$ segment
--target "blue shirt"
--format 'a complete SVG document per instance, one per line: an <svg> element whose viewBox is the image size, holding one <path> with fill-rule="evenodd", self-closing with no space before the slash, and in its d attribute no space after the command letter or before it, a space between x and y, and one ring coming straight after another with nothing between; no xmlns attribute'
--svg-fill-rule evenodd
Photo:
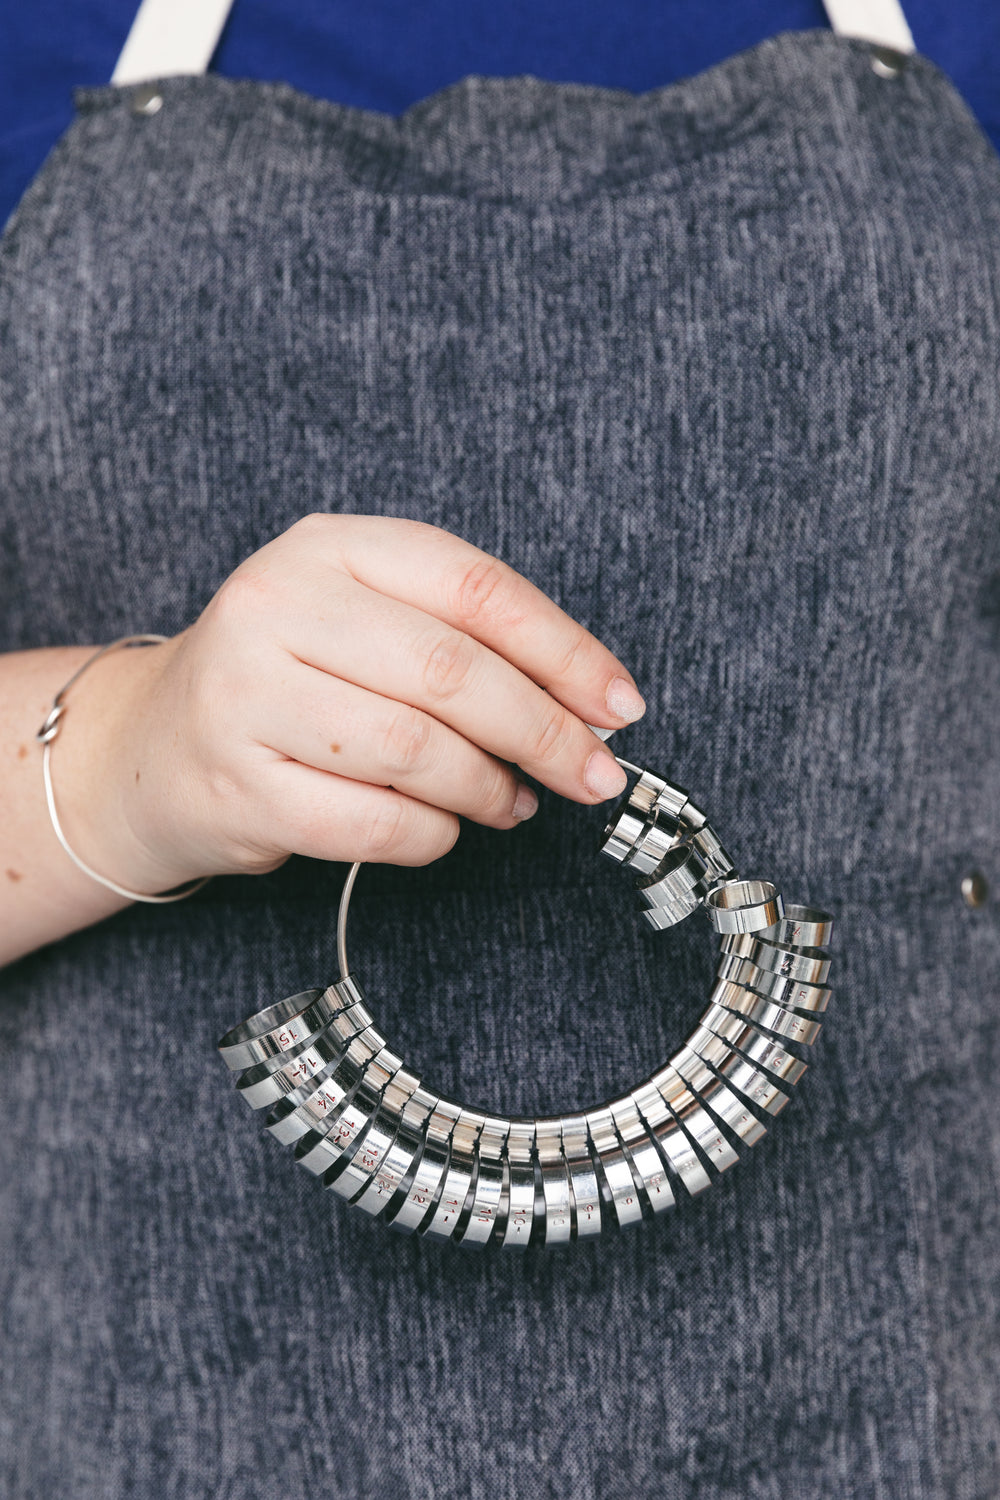
<svg viewBox="0 0 1000 1500"><path fill-rule="evenodd" d="M777 32L827 26L822 0L718 0L712 7L699 0L471 0L370 0L364 6L337 0L236 0L212 67L227 75L283 81L314 95L394 114L469 73L536 76L644 91L695 73ZM135 14L138 0L31 0L0 0L0 32L6 40L0 66L0 224L5 220L52 145L72 119L72 87L107 82ZM1000 144L1000 9L995 0L904 0L917 47L948 73L994 142Z"/></svg>

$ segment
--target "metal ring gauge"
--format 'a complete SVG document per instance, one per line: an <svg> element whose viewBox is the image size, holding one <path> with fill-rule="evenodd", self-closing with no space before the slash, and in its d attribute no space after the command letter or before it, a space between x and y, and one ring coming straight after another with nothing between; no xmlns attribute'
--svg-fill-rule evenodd
<svg viewBox="0 0 1000 1500"><path fill-rule="evenodd" d="M566 1116L511 1120L444 1099L405 1066L379 1031L346 960L346 917L359 865L353 865L344 887L338 922L339 981L282 1000L227 1031L218 1046L244 1100L255 1110L267 1109L266 1129L330 1191L401 1232L473 1247L566 1244L657 1215L685 1196L698 1195L765 1134L765 1121L780 1112L807 1066L789 1046L813 1043L828 1002L830 915L807 907L787 906L771 882L739 879L726 849L685 790L646 770L619 761L635 778L604 831L600 848L634 878L643 917L657 931L674 925L701 909L719 937L716 980L694 1031L664 1066L626 1095Z"/></svg>

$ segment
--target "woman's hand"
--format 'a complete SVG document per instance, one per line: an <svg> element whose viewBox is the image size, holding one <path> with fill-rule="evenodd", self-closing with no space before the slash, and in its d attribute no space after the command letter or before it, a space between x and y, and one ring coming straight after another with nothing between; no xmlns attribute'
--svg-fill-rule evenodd
<svg viewBox="0 0 1000 1500"><path fill-rule="evenodd" d="M52 765L83 858L131 889L156 892L200 875L273 870L293 852L331 860L424 864L444 854L456 840L459 815L502 830L532 814L537 801L509 763L574 801L593 803L618 795L627 778L587 723L614 728L640 717L644 707L629 673L604 646L511 568L443 530L413 521L323 514L307 516L245 561L222 586L195 624L162 647L115 653L94 666L72 698ZM83 745L85 715L93 742Z"/></svg>

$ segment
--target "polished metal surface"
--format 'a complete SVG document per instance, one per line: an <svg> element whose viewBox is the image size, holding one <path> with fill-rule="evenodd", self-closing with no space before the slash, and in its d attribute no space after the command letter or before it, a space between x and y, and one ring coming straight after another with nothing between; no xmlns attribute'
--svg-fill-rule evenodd
<svg viewBox="0 0 1000 1500"><path fill-rule="evenodd" d="M129 104L132 114L143 117L150 117L158 113L162 107L164 102L163 94L157 86L149 84L136 88L131 94Z"/></svg>
<svg viewBox="0 0 1000 1500"><path fill-rule="evenodd" d="M742 1015L767 1029L785 1037L810 1045L821 1030L821 1024L764 997L730 980L720 980L714 987L710 997L712 1001Z"/></svg>
<svg viewBox="0 0 1000 1500"><path fill-rule="evenodd" d="M438 1239L451 1239L458 1227L476 1174L477 1162L476 1146L480 1132L485 1124L485 1117L464 1108L454 1123L451 1134L451 1152L448 1166L434 1213L422 1230L427 1237Z"/></svg>
<svg viewBox="0 0 1000 1500"><path fill-rule="evenodd" d="M507 1247L526 1248L532 1235L535 1216L535 1195L534 1150L535 1120L515 1120L510 1122L507 1138L507 1172L505 1182L505 1220L502 1244Z"/></svg>
<svg viewBox="0 0 1000 1500"><path fill-rule="evenodd" d="M784 918L772 928L765 929L759 936L796 946L827 947L832 939L834 920L828 913L804 906L786 904Z"/></svg>
<svg viewBox="0 0 1000 1500"><path fill-rule="evenodd" d="M365 1027L324 1070L300 1090L280 1100L268 1116L265 1124L270 1133L283 1144L292 1145L311 1132L322 1135L337 1116L337 1112L353 1095L369 1062L382 1051L381 1039Z"/></svg>
<svg viewBox="0 0 1000 1500"><path fill-rule="evenodd" d="M703 815L691 804L686 790L670 783L665 783L658 795L652 809L654 817L663 825L669 827L673 824L684 835L700 827L704 819Z"/></svg>
<svg viewBox="0 0 1000 1500"><path fill-rule="evenodd" d="M644 822L652 818L654 807L658 799L668 788L668 783L648 770L642 770L628 796L628 804L636 815Z"/></svg>
<svg viewBox="0 0 1000 1500"><path fill-rule="evenodd" d="M746 958L759 968L785 977L816 985L823 985L829 973L831 959L825 950L811 946L795 947L748 933L723 936L719 945L723 952Z"/></svg>
<svg viewBox="0 0 1000 1500"><path fill-rule="evenodd" d="M704 895L702 883L707 872L706 862L697 849L690 845L682 845L671 850L650 873L636 882L636 889L644 905L651 908L684 907L685 915L697 909Z"/></svg>
<svg viewBox="0 0 1000 1500"><path fill-rule="evenodd" d="M792 979L758 968L756 964L737 955L723 953L717 963L716 974L719 981L732 980L783 1005L797 1009L820 1013L826 1009L831 993L827 986L815 985Z"/></svg>
<svg viewBox="0 0 1000 1500"><path fill-rule="evenodd" d="M973 909L979 908L986 904L989 894L989 887L984 875L978 870L969 873L963 877L961 884L961 891L966 904Z"/></svg>
<svg viewBox="0 0 1000 1500"><path fill-rule="evenodd" d="M633 1090L631 1097L665 1160L692 1197L711 1186L711 1180L694 1146L692 1138L682 1126L654 1083L650 1081Z"/></svg>
<svg viewBox="0 0 1000 1500"><path fill-rule="evenodd" d="M627 803L614 819L606 826L600 851L620 863L628 862L637 843L649 825L645 818L637 816Z"/></svg>
<svg viewBox="0 0 1000 1500"><path fill-rule="evenodd" d="M623 1228L642 1219L641 1199L631 1166L618 1138L611 1109L605 1107L586 1112L586 1120L599 1182L602 1174L609 1190L611 1204L618 1223Z"/></svg>
<svg viewBox="0 0 1000 1500"><path fill-rule="evenodd" d="M315 1025L309 1024L315 1003L332 994L336 1002L330 1010L341 1008L342 1004L333 985L326 990L310 989L280 1001L228 1031L218 1044L218 1049L226 1065L233 1071L241 1071L286 1050L314 1034L329 1016Z"/></svg>
<svg viewBox="0 0 1000 1500"><path fill-rule="evenodd" d="M317 1033L340 1012L363 1003L362 991L352 977L334 982L324 991L308 990L283 1000L252 1017L226 1034L217 1046L230 1070L239 1071L287 1051L299 1041Z"/></svg>
<svg viewBox="0 0 1000 1500"><path fill-rule="evenodd" d="M706 823L702 827L692 834L690 843L704 861L706 868L705 884L721 880L729 880L735 877L735 865L713 829Z"/></svg>
<svg viewBox="0 0 1000 1500"><path fill-rule="evenodd" d="M477 1147L478 1169L474 1194L467 1221L457 1233L465 1247L486 1245L500 1223L504 1181L504 1150L511 1122L497 1117L486 1117L478 1138Z"/></svg>
<svg viewBox="0 0 1000 1500"><path fill-rule="evenodd" d="M422 1153L427 1120L438 1101L436 1096L419 1087L403 1107L395 1138L376 1177L359 1199L356 1206L373 1215L385 1214L386 1221L391 1223L395 1217L397 1207L402 1207L403 1197L396 1197L410 1187L411 1176L415 1171Z"/></svg>
<svg viewBox="0 0 1000 1500"><path fill-rule="evenodd" d="M385 1048L368 1064L357 1083L352 1096L334 1110L319 1128L306 1134L294 1147L295 1160L316 1176L325 1176L325 1185L332 1186L336 1176L329 1170L352 1156L377 1110L387 1079L402 1066L401 1060Z"/></svg>
<svg viewBox="0 0 1000 1500"><path fill-rule="evenodd" d="M334 1014L319 1033L305 1042L295 1044L286 1052L266 1060L245 1071L237 1080L236 1087L244 1101L254 1109L262 1108L305 1087L309 1081L325 1071L329 1063L338 1060L344 1049L344 1045L360 1028L369 1029L371 1019L365 1007L357 1005ZM380 1045L385 1045L385 1038L379 1038Z"/></svg>
<svg viewBox="0 0 1000 1500"><path fill-rule="evenodd" d="M672 1062L651 1079L672 1112L699 1148L711 1166L721 1173L739 1161L738 1154L721 1131L717 1122L693 1093Z"/></svg>
<svg viewBox="0 0 1000 1500"><path fill-rule="evenodd" d="M541 1118L535 1121L535 1143L540 1172L545 1211L545 1224L544 1243L548 1246L567 1243L572 1239L572 1195L566 1160L563 1153L561 1123L559 1118Z"/></svg>
<svg viewBox="0 0 1000 1500"><path fill-rule="evenodd" d="M603 1226L603 1219L597 1177L589 1149L586 1115L580 1114L560 1119L562 1144L572 1195L574 1234L577 1239L593 1238L600 1234Z"/></svg>
<svg viewBox="0 0 1000 1500"><path fill-rule="evenodd" d="M755 1144L766 1132L764 1125L751 1113L746 1103L709 1069L703 1058L686 1046L673 1055L672 1065L694 1094L712 1115L723 1123L748 1146Z"/></svg>
<svg viewBox="0 0 1000 1500"><path fill-rule="evenodd" d="M326 1174L325 1183L330 1190L349 1201L354 1201L369 1187L395 1139L399 1124L402 1107L419 1085L419 1079L405 1070L400 1059L385 1048L368 1066L355 1094L354 1103L362 1107L371 1104L368 1127L358 1138L356 1148Z"/></svg>
<svg viewBox="0 0 1000 1500"><path fill-rule="evenodd" d="M640 1181L647 1202L653 1213L659 1213L674 1205L675 1198L667 1178L660 1152L649 1133L632 1096L627 1096L611 1102L609 1108L620 1143L636 1177Z"/></svg>
<svg viewBox="0 0 1000 1500"><path fill-rule="evenodd" d="M402 1232L412 1232L418 1229L429 1216L436 1201L446 1174L449 1160L451 1130L462 1112L458 1107L443 1099L438 1099L428 1113L423 1135L419 1160L408 1191L391 1219L393 1227Z"/></svg>
<svg viewBox="0 0 1000 1500"><path fill-rule="evenodd" d="M686 900L680 900L669 905L651 907L643 911L641 915L646 924L658 932L677 925L697 910L699 903Z"/></svg>
<svg viewBox="0 0 1000 1500"><path fill-rule="evenodd" d="M716 1072L754 1106L772 1115L778 1115L790 1098L773 1079L707 1027L699 1026L688 1039L687 1046L711 1065Z"/></svg>
<svg viewBox="0 0 1000 1500"><path fill-rule="evenodd" d="M761 880L728 881L710 891L705 901L705 909L716 931L724 934L753 932L772 926L783 918L783 900L772 883Z"/></svg>
<svg viewBox="0 0 1000 1500"><path fill-rule="evenodd" d="M703 908L720 937L715 979L706 1008L686 1041L657 1073L624 1096L571 1116L510 1120L457 1105L428 1092L385 1043L347 966L346 925L350 897L361 866L352 866L341 898L336 937L342 976L327 989L304 990L263 1010L226 1033L218 1047L242 1097L256 1110L270 1105L265 1128L332 1192L400 1231L474 1247L556 1246L597 1236L611 1223L623 1228L665 1210L700 1193L739 1159L736 1143L751 1147L767 1133L763 1117L778 1115L807 1066L787 1044L812 1045L821 1030L815 1017L827 1007L831 916L808 906L787 906L769 881L740 879L717 835L683 789L618 757L620 764L637 778L606 826L601 848L632 876L645 921L661 930Z"/></svg>
<svg viewBox="0 0 1000 1500"><path fill-rule="evenodd" d="M807 1064L794 1056L777 1040L760 1031L743 1017L716 1004L711 1004L701 1018L702 1023L710 1030L731 1042L734 1048L779 1079L793 1086L807 1069Z"/></svg>

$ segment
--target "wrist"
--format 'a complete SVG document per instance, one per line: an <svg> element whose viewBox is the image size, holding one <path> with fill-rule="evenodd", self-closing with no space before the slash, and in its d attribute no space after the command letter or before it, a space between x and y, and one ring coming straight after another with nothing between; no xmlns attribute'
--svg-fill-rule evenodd
<svg viewBox="0 0 1000 1500"><path fill-rule="evenodd" d="M187 883L205 873L190 867L178 844L158 832L151 811L163 802L161 757L156 734L150 735L157 687L175 642L118 649L88 665L85 679L68 690L59 724L58 745L50 745L53 791L66 844L87 869L123 888L123 893L155 896Z"/></svg>

